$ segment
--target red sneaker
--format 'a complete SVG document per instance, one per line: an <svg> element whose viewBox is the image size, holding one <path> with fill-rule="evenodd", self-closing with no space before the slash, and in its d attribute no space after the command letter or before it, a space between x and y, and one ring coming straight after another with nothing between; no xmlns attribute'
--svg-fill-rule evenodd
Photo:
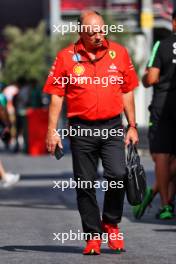
<svg viewBox="0 0 176 264"><path fill-rule="evenodd" d="M119 251L124 251L125 246L124 243L123 235L120 231L118 227L118 225L102 223L102 230L106 233L108 233L108 245L111 249Z"/></svg>
<svg viewBox="0 0 176 264"><path fill-rule="evenodd" d="M100 250L101 242L100 238L99 240L97 240L92 239L87 241L86 240L87 244L84 250L83 249L83 254L86 255L100 255Z"/></svg>

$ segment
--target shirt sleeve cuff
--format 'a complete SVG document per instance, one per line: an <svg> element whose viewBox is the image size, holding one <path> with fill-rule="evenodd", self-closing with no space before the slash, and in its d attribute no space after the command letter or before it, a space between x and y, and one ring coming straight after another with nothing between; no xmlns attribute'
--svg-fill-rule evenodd
<svg viewBox="0 0 176 264"><path fill-rule="evenodd" d="M63 96L65 96L65 92L64 88L63 88L56 86L57 87L49 86L45 86L43 90L44 93L56 95Z"/></svg>

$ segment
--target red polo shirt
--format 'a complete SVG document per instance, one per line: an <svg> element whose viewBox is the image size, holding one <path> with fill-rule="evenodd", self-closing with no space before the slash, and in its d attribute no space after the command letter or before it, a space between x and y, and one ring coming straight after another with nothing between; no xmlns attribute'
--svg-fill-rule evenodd
<svg viewBox="0 0 176 264"><path fill-rule="evenodd" d="M119 44L114 42L105 40L102 47L97 50L95 60L91 61L80 39L76 44L72 44L58 52L57 56L53 64L44 88L44 93L53 94L66 97L67 109L67 117L69 118L75 116L88 120L98 120L111 118L123 112L124 107L123 106L122 94L131 91L138 86L138 79L132 63L126 49Z"/></svg>

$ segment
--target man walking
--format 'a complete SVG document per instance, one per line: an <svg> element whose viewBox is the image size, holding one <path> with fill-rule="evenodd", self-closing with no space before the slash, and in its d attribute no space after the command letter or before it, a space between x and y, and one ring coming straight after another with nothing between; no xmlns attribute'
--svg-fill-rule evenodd
<svg viewBox="0 0 176 264"><path fill-rule="evenodd" d="M104 176L110 185L111 181L123 181L126 173L125 156L125 144L129 144L130 140L134 144L138 142L138 136L136 128L134 97L133 92L134 88L138 86L138 82L136 74L126 49L117 43L105 39L102 29L104 24L102 17L99 13L92 11L85 11L81 15L79 20L81 24L85 26L83 31L79 33L81 37L76 44L72 44L59 52L53 66L44 88L44 92L51 94L51 101L49 109L49 120L47 137L46 142L48 151L53 154L57 144L62 148L61 138L59 136L53 136L60 114L64 97L66 98L67 108L67 116L69 120L69 126L78 129L89 129L93 132L99 130L99 135L86 135L70 137L74 175L75 181L89 181L94 182L97 177L97 169L99 156L101 158L104 169ZM100 254L101 239L95 239L95 234L108 233L108 243L109 247L115 250L124 250L124 243L123 239L118 239L119 229L117 224L121 221L125 192L124 188L109 188L105 193L102 221L101 219L96 197L95 188L77 188L77 200L84 233L91 235L86 240L87 244L82 254ZM123 136L110 134L111 129L119 130L123 128L121 113L125 111L129 126L124 142ZM105 140L101 132L108 129L109 135ZM64 85L61 81L65 77L69 78L69 82ZM109 80L108 85L104 85L105 76ZM87 76L89 80L94 80L90 83L85 82ZM115 234L116 238L112 239L111 234ZM113 76L114 83L109 81ZM73 77L76 82L70 82Z"/></svg>

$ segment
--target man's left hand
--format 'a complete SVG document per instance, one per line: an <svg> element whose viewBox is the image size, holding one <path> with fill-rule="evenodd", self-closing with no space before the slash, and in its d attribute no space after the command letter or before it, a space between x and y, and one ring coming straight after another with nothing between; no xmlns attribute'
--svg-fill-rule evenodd
<svg viewBox="0 0 176 264"><path fill-rule="evenodd" d="M131 141L133 144L137 144L139 141L138 133L136 128L132 127L129 127L129 128L126 135L125 140L125 145L128 145Z"/></svg>

